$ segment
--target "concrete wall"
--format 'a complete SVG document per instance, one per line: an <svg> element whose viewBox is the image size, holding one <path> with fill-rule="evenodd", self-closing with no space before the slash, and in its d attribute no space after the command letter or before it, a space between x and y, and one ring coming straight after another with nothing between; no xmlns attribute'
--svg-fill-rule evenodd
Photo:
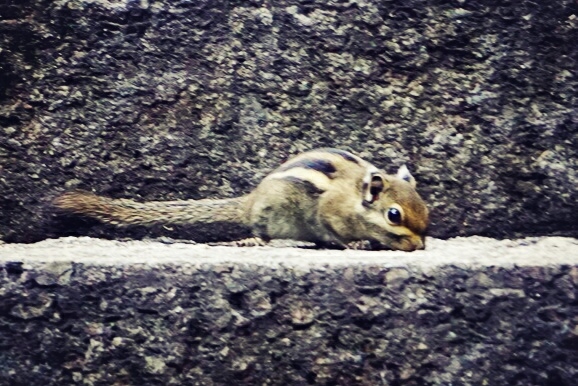
<svg viewBox="0 0 578 386"><path fill-rule="evenodd" d="M28 245L0 244L0 384L5 385L308 385L557 385L575 385L578 374L578 243L575 239L553 238L500 241L480 238L429 241L429 250L414 252L323 251L292 248L235 248L144 242L121 242L71 238Z"/></svg>

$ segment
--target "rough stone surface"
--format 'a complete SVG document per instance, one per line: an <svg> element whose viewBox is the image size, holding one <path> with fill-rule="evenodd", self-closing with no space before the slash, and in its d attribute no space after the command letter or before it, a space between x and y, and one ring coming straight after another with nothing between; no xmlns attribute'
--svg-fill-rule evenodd
<svg viewBox="0 0 578 386"><path fill-rule="evenodd" d="M316 146L334 146L351 150L391 171L404 162L415 172L421 192L432 208L431 234L438 237L479 234L500 237L541 234L578 235L578 102L578 3L572 0L514 2L486 0L438 2L413 0L277 1L18 0L0 3L0 240L27 242L69 233L111 237L157 235L204 240L233 238L234 231L216 229L132 230L117 234L114 229L83 223L53 224L46 202L63 189L82 188L113 196L147 200L236 196L249 191L270 170L291 155Z"/></svg>
<svg viewBox="0 0 578 386"><path fill-rule="evenodd" d="M578 240L567 238L530 238L505 242L476 237L445 240L430 239L428 250L409 253L387 252L312 250L296 248L234 248L148 242L118 242L86 238L50 240L35 244L0 244L0 385L268 385L520 385L574 386L578 377Z"/></svg>

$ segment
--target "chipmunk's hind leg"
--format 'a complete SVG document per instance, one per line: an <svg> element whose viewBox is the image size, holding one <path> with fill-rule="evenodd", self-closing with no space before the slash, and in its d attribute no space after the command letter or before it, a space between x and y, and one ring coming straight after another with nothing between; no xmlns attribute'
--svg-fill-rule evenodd
<svg viewBox="0 0 578 386"><path fill-rule="evenodd" d="M247 238L231 242L231 244L232 244L239 247L248 247L265 246L268 244L269 240L265 240L259 237L249 237L251 238Z"/></svg>
<svg viewBox="0 0 578 386"><path fill-rule="evenodd" d="M309 186L305 182L294 179L277 179L273 180L264 180L252 194L254 200L249 196L248 223L254 235L266 241L273 239L287 239L316 242L320 238L316 231L320 227L317 223L317 197L313 196L306 190Z"/></svg>

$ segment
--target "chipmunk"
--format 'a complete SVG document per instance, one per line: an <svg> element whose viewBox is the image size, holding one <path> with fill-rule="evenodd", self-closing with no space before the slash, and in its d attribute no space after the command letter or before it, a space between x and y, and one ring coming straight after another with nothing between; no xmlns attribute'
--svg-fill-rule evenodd
<svg viewBox="0 0 578 386"><path fill-rule="evenodd" d="M238 223L248 226L256 237L266 242L272 239L289 239L312 242L320 246L347 248L347 244L354 241L369 241L391 249L409 251L425 248L425 234L428 223L428 210L424 202L415 189L416 181L405 166L400 167L396 175L389 175L354 154L339 149L325 148L306 152L291 158L264 178L256 188L248 194L237 198L170 201L156 201L141 203L127 199L111 199L84 192L68 192L56 198L53 203L61 210L94 218L103 222L120 226L164 224L186 224L222 222Z"/></svg>

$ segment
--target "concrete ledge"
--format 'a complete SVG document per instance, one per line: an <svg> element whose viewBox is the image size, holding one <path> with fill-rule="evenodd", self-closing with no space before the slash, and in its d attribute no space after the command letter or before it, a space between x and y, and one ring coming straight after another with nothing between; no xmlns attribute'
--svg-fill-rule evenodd
<svg viewBox="0 0 578 386"><path fill-rule="evenodd" d="M428 250L411 253L313 250L294 248L235 248L151 242L119 242L85 238L49 240L32 245L0 244L0 385L228 385L232 384L435 385L574 385L578 376L578 240L567 238L532 238L505 242L476 237L445 241L429 239Z"/></svg>

